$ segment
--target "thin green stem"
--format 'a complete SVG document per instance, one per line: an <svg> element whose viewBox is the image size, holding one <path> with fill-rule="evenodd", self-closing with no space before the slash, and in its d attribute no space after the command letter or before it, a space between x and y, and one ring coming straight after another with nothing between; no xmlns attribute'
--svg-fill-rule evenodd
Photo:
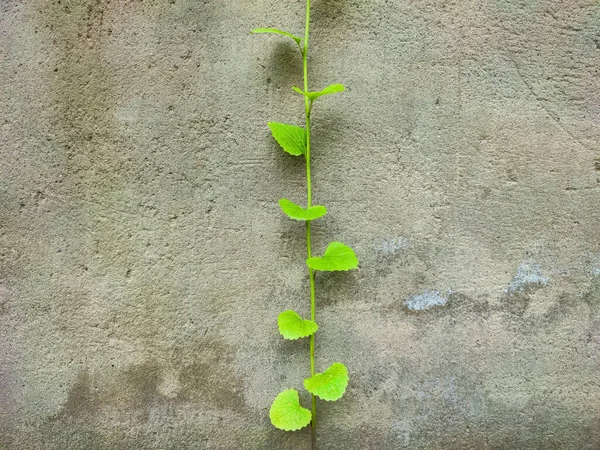
<svg viewBox="0 0 600 450"><path fill-rule="evenodd" d="M305 107L306 129L306 141L307 146L306 151L306 161L307 183L307 187L308 207L312 206L312 193L310 171L310 119L311 105L308 97L304 95ZM307 59L309 35L310 7L310 0L307 0L306 7L306 21L305 34L303 42L303 49L302 53L303 59L303 69L304 91L308 93L308 68Z"/></svg>
<svg viewBox="0 0 600 450"><path fill-rule="evenodd" d="M305 156L306 162L307 192L307 207L312 207L312 193L310 163L310 115L312 107L312 103L305 95L306 144L306 152ZM310 0L306 0L306 10L305 31L302 54L303 60L303 71L304 91L308 93L309 89L307 56L308 52L310 18ZM312 450L316 450L316 399L314 395L311 395L312 410L311 431ZM315 322L315 292L314 271L309 267L311 314L311 320ZM310 373L313 377L315 373L315 338L314 334L310 336ZM307 220L306 227L307 255L311 258L311 222Z"/></svg>

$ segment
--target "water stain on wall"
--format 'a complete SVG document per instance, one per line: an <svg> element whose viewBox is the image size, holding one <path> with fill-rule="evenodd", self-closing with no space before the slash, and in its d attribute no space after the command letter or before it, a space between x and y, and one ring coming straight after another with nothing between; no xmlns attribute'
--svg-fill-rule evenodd
<svg viewBox="0 0 600 450"><path fill-rule="evenodd" d="M54 418L61 419L69 417L91 417L95 415L99 406L97 393L93 389L92 382L90 376L89 371L85 370L78 374L74 384L69 390L66 402L63 405L60 412Z"/></svg>
<svg viewBox="0 0 600 450"><path fill-rule="evenodd" d="M75 382L69 390L65 402L58 413L50 419L54 421L80 421L92 423L100 418L107 421L116 418L134 423L146 423L154 410L166 407L177 410L182 405L197 405L197 409L208 408L226 411L243 412L247 410L243 394L244 386L242 378L235 374L234 359L234 349L224 342L213 339L195 347L192 359L185 361L175 361L171 364L152 359L130 367L116 374L108 372L92 372L85 370L79 373ZM179 388L175 395L166 395L162 389L165 378L170 377L172 373L176 374Z"/></svg>
<svg viewBox="0 0 600 450"><path fill-rule="evenodd" d="M241 376L236 375L234 362L236 349L223 341L211 340L204 344L192 347L193 359L181 368L180 375L181 390L176 401L187 402L202 402L219 409L226 409L240 412L247 409L243 393L244 389L244 383Z"/></svg>
<svg viewBox="0 0 600 450"><path fill-rule="evenodd" d="M50 97L54 112L53 119L59 142L63 143L61 159L66 161L65 174L73 179L74 183L82 186L84 190L91 187L111 190L117 180L121 158L105 150L112 148L115 134L112 108L115 98L114 87L116 83L114 66L104 51L110 28L104 21L105 9L111 7L109 2L102 0L85 3L65 0L40 4L37 14L41 25L52 38L50 49L53 57L50 61L52 71L48 81Z"/></svg>

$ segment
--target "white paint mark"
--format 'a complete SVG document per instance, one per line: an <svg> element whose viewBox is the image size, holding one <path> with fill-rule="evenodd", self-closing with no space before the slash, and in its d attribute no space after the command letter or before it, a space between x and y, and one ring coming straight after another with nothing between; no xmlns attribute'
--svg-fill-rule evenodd
<svg viewBox="0 0 600 450"><path fill-rule="evenodd" d="M427 291L421 294L415 295L410 297L404 301L404 305L409 309L415 311L419 311L429 309L436 306L444 306L448 301L447 297L441 295L441 293L437 291Z"/></svg>
<svg viewBox="0 0 600 450"><path fill-rule="evenodd" d="M536 262L527 263L523 262L518 268L516 274L509 285L505 290L506 293L523 292L526 287L534 285L543 286L547 285L549 278L543 276L540 266Z"/></svg>
<svg viewBox="0 0 600 450"><path fill-rule="evenodd" d="M405 250L409 249L412 245L410 239L403 236L400 236L389 239L385 238L380 241L380 243L375 246L375 250L380 253L388 255L393 255Z"/></svg>

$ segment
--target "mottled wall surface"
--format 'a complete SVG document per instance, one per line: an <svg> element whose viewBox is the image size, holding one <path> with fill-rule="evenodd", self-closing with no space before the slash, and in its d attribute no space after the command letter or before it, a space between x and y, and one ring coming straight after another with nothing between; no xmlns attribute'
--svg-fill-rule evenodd
<svg viewBox="0 0 600 450"><path fill-rule="evenodd" d="M297 0L0 0L0 446L3 450L240 449L308 450L309 432L283 433L271 427L267 414L272 399L282 388L299 388L308 371L308 342L281 340L274 319L285 308L308 312L303 225L287 220L276 203L283 196L302 203L305 193L303 162L283 153L269 135L267 120L303 123L302 99L289 88L301 84L301 61L291 41L248 33L255 26L276 26L302 33L305 3ZM361 263L357 272L317 275L317 370L337 360L347 363L352 377L345 397L337 403L319 403L319 449L538 450L600 450L600 3L596 0L313 0L310 64L311 87L344 82L347 92L321 100L314 110L313 175L315 201L329 207L329 214L314 224L314 249L319 253L331 239L354 246Z"/></svg>

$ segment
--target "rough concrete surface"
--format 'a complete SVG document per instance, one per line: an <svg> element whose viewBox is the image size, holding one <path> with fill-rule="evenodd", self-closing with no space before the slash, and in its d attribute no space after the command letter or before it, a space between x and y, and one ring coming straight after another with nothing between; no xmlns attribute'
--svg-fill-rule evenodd
<svg viewBox="0 0 600 450"><path fill-rule="evenodd" d="M248 34L256 26L278 26L302 34L305 3L297 0L0 0L0 446L1 450L246 449L308 450L310 432L285 433L271 427L267 412L280 389L297 388L305 405L308 398L301 384L308 371L308 342L281 340L276 327L276 314L288 308L308 313L304 226L286 219L276 203L283 196L302 203L306 192L303 162L282 152L270 136L266 121L303 123L303 100L289 88L301 84L301 61L291 40ZM341 81L348 91L319 100L313 115L313 177L315 202L327 205L330 214L314 223L314 251L319 254L331 239L352 245L361 261L359 271L317 275L317 371L338 360L348 365L352 380L341 402L319 402L318 449L521 450L600 450L600 3L596 0L313 0L310 58L311 88Z"/></svg>

